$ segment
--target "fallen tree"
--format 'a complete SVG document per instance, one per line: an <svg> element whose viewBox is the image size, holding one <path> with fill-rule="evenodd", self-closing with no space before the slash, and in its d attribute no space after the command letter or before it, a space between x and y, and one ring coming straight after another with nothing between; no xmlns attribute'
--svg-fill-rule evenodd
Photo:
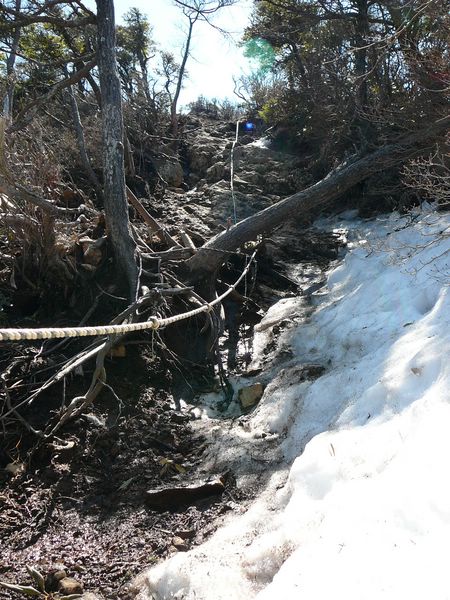
<svg viewBox="0 0 450 600"><path fill-rule="evenodd" d="M290 219L301 217L307 218L318 214L325 208L329 207L346 192L359 183L376 173L397 165L408 159L421 153L434 141L447 131L450 125L450 116L446 116L426 127L402 137L393 143L388 144L362 157L355 157L338 167L323 179L311 186L243 220L228 230L218 234L201 247L187 262L193 280L204 280L212 277L225 260L229 252L233 252L245 243L264 233L271 231Z"/></svg>

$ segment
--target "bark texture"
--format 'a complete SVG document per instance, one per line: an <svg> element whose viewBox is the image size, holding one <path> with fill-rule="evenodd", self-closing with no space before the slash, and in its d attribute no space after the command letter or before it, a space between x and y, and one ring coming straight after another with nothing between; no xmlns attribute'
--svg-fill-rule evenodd
<svg viewBox="0 0 450 600"><path fill-rule="evenodd" d="M117 265L121 274L126 277L131 301L135 299L138 280L138 272L135 257L136 246L132 236L129 220L126 193L123 140L124 136L120 82L118 74L115 52L115 31L114 8L113 0L97 0L98 61L102 102L103 142L104 168L104 201L108 235L112 245Z"/></svg>

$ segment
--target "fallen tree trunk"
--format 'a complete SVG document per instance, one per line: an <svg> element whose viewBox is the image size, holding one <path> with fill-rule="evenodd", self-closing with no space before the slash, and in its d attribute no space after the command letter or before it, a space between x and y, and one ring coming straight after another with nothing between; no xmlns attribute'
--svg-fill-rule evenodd
<svg viewBox="0 0 450 600"><path fill-rule="evenodd" d="M259 235L270 231L292 218L313 216L329 206L351 188L375 173L394 166L423 150L433 140L448 129L450 122L450 115L435 122L426 128L403 137L396 142L385 146L350 163L344 164L330 173L327 177L308 188L297 193L249 217L211 239L198 250L194 256L187 261L193 279L208 279L219 268L226 258L228 252L232 252L246 242L253 240Z"/></svg>

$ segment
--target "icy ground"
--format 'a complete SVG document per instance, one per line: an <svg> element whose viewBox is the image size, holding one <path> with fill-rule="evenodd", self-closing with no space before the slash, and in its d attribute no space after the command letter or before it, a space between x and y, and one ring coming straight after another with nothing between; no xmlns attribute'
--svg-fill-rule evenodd
<svg viewBox="0 0 450 600"><path fill-rule="evenodd" d="M180 553L147 572L141 580L141 599L251 600L295 599L376 600L450 599L448 568L450 535L450 216L427 207L409 216L392 215L367 222L344 216L321 225L348 230L349 250L341 264L329 272L327 286L312 299L317 308L310 318L280 335L279 345L290 345L294 357L271 371L272 380L241 438L260 440L262 434L275 439L283 459L275 464L268 483L244 514L232 514L208 542L186 553ZM266 343L271 329L280 319L296 312L303 299L289 299L272 308L259 327L255 340L256 361ZM327 369L316 381L299 382L296 374L301 363L320 363Z"/></svg>

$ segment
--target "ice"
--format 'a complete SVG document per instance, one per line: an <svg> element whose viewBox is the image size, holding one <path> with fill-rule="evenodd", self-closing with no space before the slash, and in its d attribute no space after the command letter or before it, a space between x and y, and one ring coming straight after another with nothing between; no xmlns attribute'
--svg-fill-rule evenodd
<svg viewBox="0 0 450 600"><path fill-rule="evenodd" d="M315 311L309 319L302 319L302 299L286 299L271 309L257 329L254 363L264 364L264 351L275 325L290 319L292 326L279 333L278 345L290 348L291 354L282 365L267 363L269 381L260 404L248 419L247 431L234 439L247 446L265 431L276 445L281 459L267 465L268 475L263 488L244 513L229 514L222 526L206 543L150 569L141 579L141 599L251 600L344 598L348 600L442 600L450 598L448 579L448 555L450 548L450 481L448 461L450 454L450 216L426 206L409 216L391 215L373 220L358 220L352 213L321 220L321 228L346 230L350 249L342 262L329 272L326 286L314 299ZM299 380L301 365L316 363L325 366L324 374L314 381Z"/></svg>

